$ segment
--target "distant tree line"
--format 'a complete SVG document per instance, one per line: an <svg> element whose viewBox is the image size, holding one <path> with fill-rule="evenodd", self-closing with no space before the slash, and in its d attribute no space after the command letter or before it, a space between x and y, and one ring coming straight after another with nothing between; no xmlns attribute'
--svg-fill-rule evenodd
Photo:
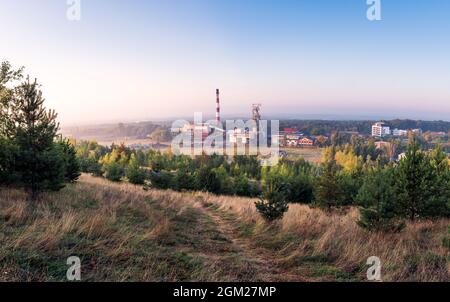
<svg viewBox="0 0 450 302"><path fill-rule="evenodd" d="M339 120L282 120L280 123L280 129L287 128L296 128L308 135L329 135L335 132L345 132L352 131L367 135L371 134L371 127L376 121L372 121L368 120L364 121L355 121L347 120L343 121ZM411 129L420 129L424 132L430 131L437 132L443 132L448 133L450 129L450 122L446 121L437 121L405 120L395 119L397 120L388 120L384 122L393 129L397 128L406 130Z"/></svg>
<svg viewBox="0 0 450 302"><path fill-rule="evenodd" d="M70 142L58 136L59 125L56 120L57 115L54 111L48 110L44 107L44 98L36 80L32 81L28 78L23 79L23 69L15 69L7 62L2 62L0 70L0 186L24 187L30 194L31 199L36 199L41 191L61 189L65 183L74 181L80 176L78 163L74 147Z"/></svg>

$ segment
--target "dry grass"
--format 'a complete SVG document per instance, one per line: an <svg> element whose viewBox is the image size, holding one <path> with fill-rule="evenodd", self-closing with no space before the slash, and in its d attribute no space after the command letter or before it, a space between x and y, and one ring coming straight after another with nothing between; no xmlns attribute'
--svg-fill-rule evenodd
<svg viewBox="0 0 450 302"><path fill-rule="evenodd" d="M27 200L27 195L21 191L12 189L0 189L0 281L64 281L68 267L65 262L69 256L79 256L82 261L82 276L84 281L226 281L239 280L238 275L241 268L231 260L225 257L212 261L207 252L222 249L225 242L216 239L217 231L199 209L201 205L190 196L168 191L144 191L143 188L128 184L115 184L105 180L83 175L78 184L69 186L60 192L44 194L41 200L33 204Z"/></svg>
<svg viewBox="0 0 450 302"><path fill-rule="evenodd" d="M57 193L45 194L41 201L31 205L27 200L27 195L20 191L11 189L0 189L0 281L64 281L67 269L66 258L75 255L82 259L82 275L84 281L267 281L274 280L267 271L261 272L261 268L246 256L265 250L281 271L291 276L304 276L310 280L364 280L367 257L379 256L383 264L383 280L388 281L449 281L449 249L442 246L442 238L446 233L450 221L444 220L409 223L401 234L373 234L360 229L355 223L359 212L353 209L344 214L326 215L319 210L300 205L292 205L282 221L269 226L257 213L252 199L217 196L205 193L181 193L157 190L146 191L139 187L126 183L116 184L101 179L83 175L78 184L72 185ZM211 213L219 214L235 233L226 235L211 217ZM244 241L245 254L236 250L232 242L236 237Z"/></svg>
<svg viewBox="0 0 450 302"><path fill-rule="evenodd" d="M409 223L404 231L398 234L388 234L370 233L358 227L355 222L358 217L357 209L351 209L345 214L325 214L317 209L313 209L303 205L291 205L289 211L280 222L270 226L265 223L254 207L254 199L219 197L209 195L204 199L208 202L217 204L222 212L232 212L236 218L236 222L241 224L241 233L253 241L256 246L263 246L277 251L280 258L284 258L286 265L307 265L313 262L316 270L318 264L330 269L321 271L326 279L329 274L332 280L336 278L364 280L366 269L365 263L370 256L377 256L381 259L383 266L383 281L450 281L450 250L442 246L442 239L450 224L450 220L425 221Z"/></svg>
<svg viewBox="0 0 450 302"><path fill-rule="evenodd" d="M303 148L298 148L282 147L280 149L288 153L288 158L296 160L296 159L303 158L307 161L314 163L319 164L322 162L323 149L321 148L314 148L316 147L308 148L309 147Z"/></svg>

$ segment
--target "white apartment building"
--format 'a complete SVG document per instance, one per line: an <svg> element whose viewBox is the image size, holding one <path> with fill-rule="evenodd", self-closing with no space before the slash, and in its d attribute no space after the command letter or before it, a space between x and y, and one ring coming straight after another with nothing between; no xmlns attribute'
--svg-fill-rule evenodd
<svg viewBox="0 0 450 302"><path fill-rule="evenodd" d="M408 131L406 130L405 130L396 129L392 130L392 135L395 136L406 136L408 135Z"/></svg>
<svg viewBox="0 0 450 302"><path fill-rule="evenodd" d="M378 122L372 126L372 136L377 137L382 137L391 134L390 127L381 122Z"/></svg>

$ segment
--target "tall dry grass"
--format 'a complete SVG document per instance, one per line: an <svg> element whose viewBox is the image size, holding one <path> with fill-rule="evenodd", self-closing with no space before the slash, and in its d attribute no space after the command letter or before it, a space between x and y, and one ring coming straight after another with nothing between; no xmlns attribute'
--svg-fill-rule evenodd
<svg viewBox="0 0 450 302"><path fill-rule="evenodd" d="M27 194L20 190L0 188L0 281L64 281L67 268L65 261L69 256L76 255L80 256L85 264L83 276L88 280L97 281L177 281L208 280L208 276L212 275L196 256L183 251L181 247L176 246L177 237L173 246L167 247L159 242L172 235L177 224L184 219L189 210L201 207L191 198L180 193L157 191L145 191L140 187L125 183L117 184L101 179L83 175L77 184L68 186L60 192L43 194L37 202L29 202ZM192 223L192 228L200 226ZM179 260L179 267L174 265Z"/></svg>
<svg viewBox="0 0 450 302"><path fill-rule="evenodd" d="M445 234L450 223L448 219L425 221L409 222L403 232L395 234L373 233L364 230L357 226L356 222L359 216L357 209L351 209L345 214L326 214L318 209L313 209L305 205L292 204L283 219L274 225L267 224L258 213L254 205L255 200L244 198L233 198L202 194L206 202L217 204L221 211L234 213L237 222L244 222L251 231L248 237L254 240L255 246L270 246L291 265L300 264L294 259L302 259L321 256L334 266L339 267L342 271L355 274L360 280L364 280L367 267L365 265L368 258L375 255L380 258L382 262L383 281L450 281L450 250L442 246L442 239Z"/></svg>
<svg viewBox="0 0 450 302"><path fill-rule="evenodd" d="M224 256L230 254L226 247L231 244L222 238L206 215L204 208L207 204L215 205L211 210L223 215L225 222L231 224L236 231L236 236L244 238L256 249L270 250L278 262L292 271L306 265L313 271L325 272L325 276L318 276L315 280L328 280L339 279L342 274L331 276L327 273L345 272L349 276L364 280L367 259L371 256L378 256L382 260L384 281L449 281L449 249L442 246L442 239L450 224L450 220L422 221L409 223L403 232L396 234L370 233L359 228L355 223L359 212L354 208L343 214L325 214L320 210L301 205L292 205L282 220L269 226L256 211L253 199L213 195L206 193L183 193L160 190L144 190L140 187L125 183L115 184L103 179L83 175L77 185L70 185L62 191L43 195L41 200L33 204L27 200L27 194L15 189L0 189L0 281L54 281L64 280L66 268L65 259L73 254L81 256L88 265L83 274L90 281L220 281L257 280L250 266L241 259L230 260ZM209 237L219 238L220 244Z"/></svg>

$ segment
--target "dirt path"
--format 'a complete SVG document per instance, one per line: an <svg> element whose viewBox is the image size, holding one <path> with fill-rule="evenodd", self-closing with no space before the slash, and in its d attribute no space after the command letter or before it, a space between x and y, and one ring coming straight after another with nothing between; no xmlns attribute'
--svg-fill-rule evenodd
<svg viewBox="0 0 450 302"><path fill-rule="evenodd" d="M211 218L221 234L232 244L232 249L236 251L241 259L254 266L255 270L258 274L259 279L269 282L302 282L311 281L295 272L285 268L281 268L278 258L280 258L274 252L263 248L255 248L252 244L249 239L242 238L238 236L238 232L230 220L224 219L220 212L206 205L202 209L203 213Z"/></svg>

